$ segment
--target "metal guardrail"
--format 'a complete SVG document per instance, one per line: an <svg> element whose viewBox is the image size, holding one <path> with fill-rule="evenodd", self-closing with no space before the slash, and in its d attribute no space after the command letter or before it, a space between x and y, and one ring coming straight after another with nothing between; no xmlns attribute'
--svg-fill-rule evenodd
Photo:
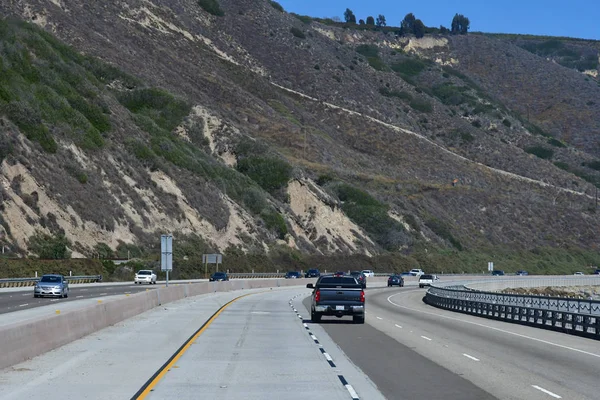
<svg viewBox="0 0 600 400"><path fill-rule="evenodd" d="M32 278L6 278L0 279L0 288L5 287L15 287L34 286L40 279L40 277L34 277ZM102 275L95 275L93 276L67 276L65 277L68 282L74 284L83 283L102 282Z"/></svg>
<svg viewBox="0 0 600 400"><path fill-rule="evenodd" d="M427 304L447 310L536 327L600 340L600 301L592 300L525 295L506 294L478 291L458 286L448 287L433 286L428 289L424 300Z"/></svg>

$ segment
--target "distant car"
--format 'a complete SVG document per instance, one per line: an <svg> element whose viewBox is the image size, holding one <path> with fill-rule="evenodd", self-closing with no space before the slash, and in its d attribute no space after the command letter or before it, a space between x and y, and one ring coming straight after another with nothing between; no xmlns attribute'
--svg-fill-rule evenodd
<svg viewBox="0 0 600 400"><path fill-rule="evenodd" d="M387 286L389 287L397 285L397 286L402 287L404 286L404 279L401 275L393 274L395 275L391 275L388 279Z"/></svg>
<svg viewBox="0 0 600 400"><path fill-rule="evenodd" d="M401 275L399 276L412 276L411 272L403 272L399 274Z"/></svg>
<svg viewBox="0 0 600 400"><path fill-rule="evenodd" d="M420 276L426 273L421 269L411 269L410 274L410 275L415 276Z"/></svg>
<svg viewBox="0 0 600 400"><path fill-rule="evenodd" d="M296 279L301 278L301 276L300 272L294 271L290 271L286 273L285 278L286 279Z"/></svg>
<svg viewBox="0 0 600 400"><path fill-rule="evenodd" d="M62 298L68 298L69 287L68 283L64 276L59 274L47 274L42 276L36 284L34 288L34 298L42 297L47 296L56 296Z"/></svg>
<svg viewBox="0 0 600 400"><path fill-rule="evenodd" d="M574 275L579 275L577 276L586 275L582 272L575 272Z"/></svg>
<svg viewBox="0 0 600 400"><path fill-rule="evenodd" d="M367 284L367 280L366 277L362 271L353 271L349 274L352 276L361 284L363 289L366 288Z"/></svg>
<svg viewBox="0 0 600 400"><path fill-rule="evenodd" d="M521 276L525 276L529 275L527 271L521 270L520 270L516 272L516 275Z"/></svg>
<svg viewBox="0 0 600 400"><path fill-rule="evenodd" d="M215 272L210 276L209 281L213 282L214 281L229 281L229 279L228 275L224 272Z"/></svg>
<svg viewBox="0 0 600 400"><path fill-rule="evenodd" d="M600 269L596 269L593 274L598 275L600 275Z"/></svg>
<svg viewBox="0 0 600 400"><path fill-rule="evenodd" d="M339 277L345 276L347 274L343 271L337 271L334 275L334 276Z"/></svg>
<svg viewBox="0 0 600 400"><path fill-rule="evenodd" d="M145 283L152 284L156 284L157 279L157 275L151 270L140 270L135 274L134 283L137 284L141 284Z"/></svg>
<svg viewBox="0 0 600 400"><path fill-rule="evenodd" d="M419 277L419 287L421 288L432 285L438 279L436 275L428 274L424 274Z"/></svg>
<svg viewBox="0 0 600 400"><path fill-rule="evenodd" d="M305 278L309 278L320 277L320 271L317 269L309 269L305 274Z"/></svg>
<svg viewBox="0 0 600 400"><path fill-rule="evenodd" d="M503 270L496 270L492 271L491 275L494 276L501 276L505 275L505 274Z"/></svg>
<svg viewBox="0 0 600 400"><path fill-rule="evenodd" d="M361 271L365 276L366 277L374 277L375 275L373 271L371 270L363 270Z"/></svg>

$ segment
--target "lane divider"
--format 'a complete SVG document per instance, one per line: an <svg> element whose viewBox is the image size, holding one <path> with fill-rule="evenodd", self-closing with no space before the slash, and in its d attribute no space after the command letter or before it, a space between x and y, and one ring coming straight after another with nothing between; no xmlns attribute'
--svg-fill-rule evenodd
<svg viewBox="0 0 600 400"><path fill-rule="evenodd" d="M154 389L154 388L165 375L170 370L186 351L190 348L193 343L211 324L228 306L240 299L253 294L251 293L237 297L225 304L214 313L198 330L187 339L184 343L140 389L130 400L141 400L146 398Z"/></svg>
<svg viewBox="0 0 600 400"><path fill-rule="evenodd" d="M552 392L541 387L536 385L532 385L532 387L552 397L559 399L563 398L562 397Z"/></svg>
<svg viewBox="0 0 600 400"><path fill-rule="evenodd" d="M323 355L328 363L332 368L336 368L336 365L333 359L326 351L320 343L315 335L312 333L308 324L303 322L303 326L313 341L318 346L320 351ZM351 385L346 380L343 375L337 374L338 378L341 382L343 386L347 389L350 395L352 400L360 400L359 396ZM298 294L290 299L288 304L289 304L291 309L295 312L298 318L303 320L302 315L298 311L293 304L293 301L298 297L306 295L307 294Z"/></svg>

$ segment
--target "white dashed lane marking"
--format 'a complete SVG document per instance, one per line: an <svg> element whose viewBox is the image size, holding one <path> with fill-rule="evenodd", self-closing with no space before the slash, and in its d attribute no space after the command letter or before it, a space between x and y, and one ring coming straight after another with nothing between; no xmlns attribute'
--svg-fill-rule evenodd
<svg viewBox="0 0 600 400"><path fill-rule="evenodd" d="M425 336L421 336L421 338L426 339L424 340L432 341L432 339Z"/></svg>
<svg viewBox="0 0 600 400"><path fill-rule="evenodd" d="M474 361L481 361L477 358L472 356L465 353L463 353L463 357L464 356Z"/></svg>
<svg viewBox="0 0 600 400"><path fill-rule="evenodd" d="M532 387L542 392L547 394L552 397L559 399L563 398L562 397L552 392L541 387L536 385L532 385Z"/></svg>

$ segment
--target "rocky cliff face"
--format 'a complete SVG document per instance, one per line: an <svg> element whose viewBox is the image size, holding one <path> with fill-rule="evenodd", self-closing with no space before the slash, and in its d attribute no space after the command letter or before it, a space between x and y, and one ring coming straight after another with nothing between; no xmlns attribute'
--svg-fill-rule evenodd
<svg viewBox="0 0 600 400"><path fill-rule="evenodd" d="M247 252L266 252L277 244L309 253L359 253L371 255L391 250L409 252L420 244L461 249L501 245L529 248L540 246L597 247L597 219L594 182L600 182L597 142L600 89L593 78L549 62L509 42L483 36L411 38L304 22L271 6L268 1L222 0L223 16L213 16L192 0L99 2L16 0L0 4L1 13L31 22L70 45L82 56L76 57L35 30L8 22L3 30L4 70L19 75L10 49L24 48L40 79L1 82L14 93L1 99L2 111L2 221L5 241L25 251L36 230L68 237L75 256L92 256L101 242L113 249L130 244L153 247L163 232L200 236L216 250L238 247ZM28 103L56 144L54 148L30 132L14 111L17 103ZM67 102L76 117L52 117L51 109ZM99 108L110 127L102 126L81 102ZM43 95L27 97L26 93L55 92L56 98Z"/></svg>

